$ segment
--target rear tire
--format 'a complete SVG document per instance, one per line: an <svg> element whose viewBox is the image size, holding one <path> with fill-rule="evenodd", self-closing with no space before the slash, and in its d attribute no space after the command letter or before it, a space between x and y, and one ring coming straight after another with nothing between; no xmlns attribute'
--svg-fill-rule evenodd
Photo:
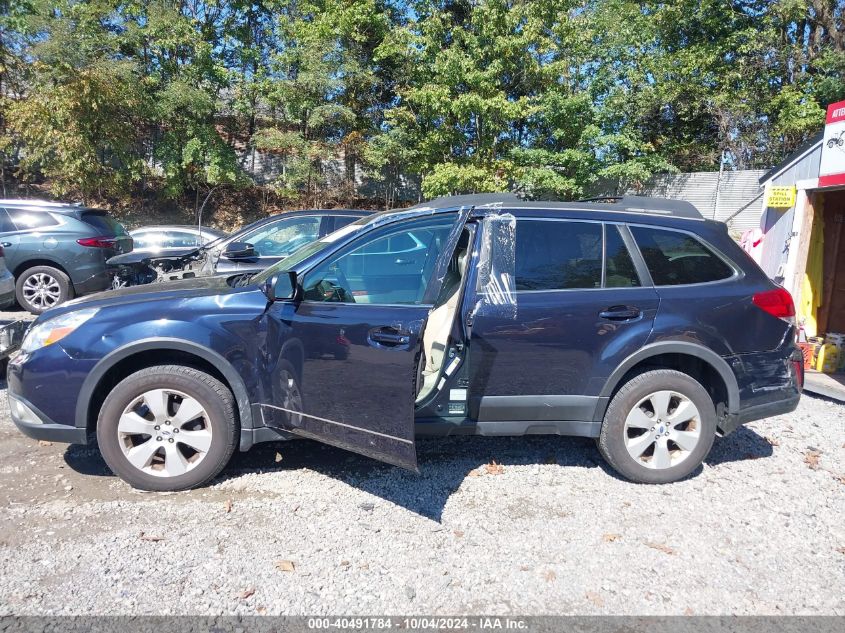
<svg viewBox="0 0 845 633"><path fill-rule="evenodd" d="M663 369L645 372L636 376L623 385L612 399L605 416L597 443L601 454L612 468L625 478L638 483L665 484L683 479L699 467L711 449L716 433L716 416L713 402L705 388L689 375L674 370Z"/></svg>
<svg viewBox="0 0 845 633"><path fill-rule="evenodd" d="M125 378L106 397L98 417L97 440L102 456L112 471L134 488L151 491L178 491L202 486L221 472L233 454L239 434L235 413L235 402L231 391L219 380L197 369L174 364L143 369Z"/></svg>
<svg viewBox="0 0 845 633"><path fill-rule="evenodd" d="M57 306L73 297L73 287L68 276L62 270L49 266L36 266L26 270L19 275L16 281L16 297L19 305L30 313L38 315L53 307Z"/></svg>

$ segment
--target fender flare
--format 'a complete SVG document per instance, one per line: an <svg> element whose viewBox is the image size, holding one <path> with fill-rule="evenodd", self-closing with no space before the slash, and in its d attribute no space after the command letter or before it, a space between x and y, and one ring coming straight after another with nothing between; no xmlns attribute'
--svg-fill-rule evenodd
<svg viewBox="0 0 845 633"><path fill-rule="evenodd" d="M652 357L662 354L679 354L697 358L705 362L719 374L726 387L728 398L728 413L738 413L740 406L739 388L735 374L726 361L713 351L699 344L683 341L663 341L646 345L625 359L607 379L599 396L608 400L626 373L637 364Z"/></svg>
<svg viewBox="0 0 845 633"><path fill-rule="evenodd" d="M227 360L217 352L187 340L164 337L153 337L134 342L114 350L100 360L88 374L81 387L77 401L75 416L76 426L82 428L86 427L88 422L88 413L92 396L96 388L109 371L118 363L138 353L153 350L169 351L174 350L185 352L199 357L213 365L225 378L232 390L237 403L241 429L253 429L253 417L247 390L242 378Z"/></svg>

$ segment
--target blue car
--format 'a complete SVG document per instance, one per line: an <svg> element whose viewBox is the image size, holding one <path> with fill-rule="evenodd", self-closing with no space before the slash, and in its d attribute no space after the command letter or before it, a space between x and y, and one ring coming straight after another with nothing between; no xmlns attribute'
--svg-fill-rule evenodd
<svg viewBox="0 0 845 633"><path fill-rule="evenodd" d="M692 474L707 455L717 435L727 435L745 422L795 410L803 386L803 360L795 343L794 308L790 294L772 282L730 238L724 224L706 220L689 204L658 199L624 198L579 203L527 202L505 194L438 199L412 208L367 216L305 247L265 271L121 289L72 302L46 312L34 323L8 373L11 414L19 429L33 438L84 444L93 430L108 467L134 487L165 492L204 485L224 468L236 448L244 451L259 442L307 437L416 471L415 437L422 435L575 435L595 438L600 452L618 473L635 482L669 483Z"/></svg>

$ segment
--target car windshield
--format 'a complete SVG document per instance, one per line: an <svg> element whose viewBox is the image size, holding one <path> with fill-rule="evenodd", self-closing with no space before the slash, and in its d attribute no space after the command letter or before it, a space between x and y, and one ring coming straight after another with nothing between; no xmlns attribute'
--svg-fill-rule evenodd
<svg viewBox="0 0 845 633"><path fill-rule="evenodd" d="M255 283L262 283L271 277L281 272L293 269L301 262L322 250L330 248L333 243L342 238L362 230L364 226L373 221L378 214L366 216L333 232L318 240L303 246L287 257L257 274L250 280Z"/></svg>

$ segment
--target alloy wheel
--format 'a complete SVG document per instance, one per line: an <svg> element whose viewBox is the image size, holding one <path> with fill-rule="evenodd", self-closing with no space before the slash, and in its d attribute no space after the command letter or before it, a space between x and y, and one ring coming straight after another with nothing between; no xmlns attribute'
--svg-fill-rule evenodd
<svg viewBox="0 0 845 633"><path fill-rule="evenodd" d="M630 456L640 465L653 469L667 469L678 465L688 458L698 445L701 438L701 426L699 410L691 400L682 394L674 391L662 390L652 393L641 399L631 410L627 416L624 427L625 446Z"/></svg>
<svg viewBox="0 0 845 633"><path fill-rule="evenodd" d="M182 392L166 389L154 389L144 393L130 403L124 410L117 425L118 443L127 461L142 472L159 477L176 477L193 469L205 458L212 444L212 428L206 411L198 400Z"/></svg>
<svg viewBox="0 0 845 633"><path fill-rule="evenodd" d="M25 300L32 306L38 309L48 309L58 304L61 298L61 287L58 280L51 275L43 272L39 272L31 275L24 281L22 291Z"/></svg>

